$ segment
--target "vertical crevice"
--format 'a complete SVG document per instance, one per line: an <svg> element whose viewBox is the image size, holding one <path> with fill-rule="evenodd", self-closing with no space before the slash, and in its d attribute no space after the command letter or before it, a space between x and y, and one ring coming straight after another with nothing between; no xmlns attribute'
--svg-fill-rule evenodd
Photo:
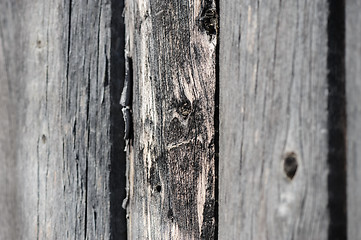
<svg viewBox="0 0 361 240"><path fill-rule="evenodd" d="M36 220L37 222L36 227L37 225L36 234L37 238L35 239L39 239L40 221L40 165L39 148L40 140L38 140L37 145L37 220Z"/></svg>
<svg viewBox="0 0 361 240"><path fill-rule="evenodd" d="M89 178L89 156L87 152L85 159L85 178L84 183L85 191L85 204L84 209L85 207L84 226L84 240L88 238L87 234L88 212L88 202ZM91 97L90 88L91 88L90 84L90 72L88 73L87 94L86 117L87 129L87 142L86 149L90 149L90 116L89 114Z"/></svg>
<svg viewBox="0 0 361 240"><path fill-rule="evenodd" d="M216 8L216 12L218 13L218 17L216 29L217 35L216 34L217 40L216 50L215 63L215 72L216 76L215 89L215 113L214 117L215 137L215 197L216 201L215 206L215 233L214 235L216 240L218 239L219 209L219 114L220 94L219 89L220 91L219 62L219 50L220 40L219 33L220 19L220 15L219 0L215 0Z"/></svg>
<svg viewBox="0 0 361 240"><path fill-rule="evenodd" d="M109 79L107 80L109 85L111 101L110 118L111 124L110 128L111 136L111 156L110 179L110 239L124 240L127 239L127 229L126 212L122 207L122 203L126 195L125 189L126 185L126 179L125 175L126 169L126 155L124 151L125 146L124 137L124 123L120 103L121 88L123 88L125 72L125 58L124 54L125 44L125 28L123 15L124 1L111 0L112 15L111 20L111 41L109 67L106 71L109 71Z"/></svg>
<svg viewBox="0 0 361 240"><path fill-rule="evenodd" d="M330 217L330 223L328 231L328 240L347 240L347 234L346 177L346 111L345 88L345 0L328 0L329 8L328 24L327 28L328 38L328 54L327 58L328 78L328 149L328 163L329 167L328 184L328 206Z"/></svg>
<svg viewBox="0 0 361 240"><path fill-rule="evenodd" d="M87 238L87 230L88 214L87 216L88 210L88 177L88 156L86 156L85 169L85 184L84 182L85 190L85 204L84 209L85 213L84 220L84 240L88 239ZM89 143L88 145L88 150L89 148Z"/></svg>
<svg viewBox="0 0 361 240"><path fill-rule="evenodd" d="M66 68L66 99L68 99L68 87L69 81L70 75L69 77L70 61L70 57L71 39L71 24L72 6L72 0L69 0L69 7L68 12L69 10L68 19L68 26L67 51ZM68 107L67 105L66 110Z"/></svg>

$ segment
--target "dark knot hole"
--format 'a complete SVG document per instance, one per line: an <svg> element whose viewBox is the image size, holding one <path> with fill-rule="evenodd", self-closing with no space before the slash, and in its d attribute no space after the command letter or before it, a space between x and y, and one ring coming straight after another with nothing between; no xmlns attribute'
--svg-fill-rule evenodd
<svg viewBox="0 0 361 240"><path fill-rule="evenodd" d="M284 171L289 179L293 179L297 171L298 165L297 157L295 153L291 152L291 153L286 154L286 156L284 160Z"/></svg>

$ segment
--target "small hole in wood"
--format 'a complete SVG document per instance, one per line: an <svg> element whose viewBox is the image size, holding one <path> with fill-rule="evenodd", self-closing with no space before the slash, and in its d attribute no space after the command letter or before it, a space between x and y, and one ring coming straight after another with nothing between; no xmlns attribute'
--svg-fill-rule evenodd
<svg viewBox="0 0 361 240"><path fill-rule="evenodd" d="M36 43L37 48L41 48L42 46L42 44L41 40L37 40Z"/></svg>
<svg viewBox="0 0 361 240"><path fill-rule="evenodd" d="M46 143L47 138L45 138L47 137L43 134L41 138L43 143Z"/></svg>
<svg viewBox="0 0 361 240"><path fill-rule="evenodd" d="M167 212L167 217L173 221L173 213L172 209L169 209L168 214Z"/></svg>
<svg viewBox="0 0 361 240"><path fill-rule="evenodd" d="M157 187L156 185L156 190L157 192L161 192L162 188L159 184Z"/></svg>
<svg viewBox="0 0 361 240"><path fill-rule="evenodd" d="M291 152L292 153L287 153L285 158L284 161L284 171L289 179L293 179L296 173L298 166L297 158L295 153Z"/></svg>

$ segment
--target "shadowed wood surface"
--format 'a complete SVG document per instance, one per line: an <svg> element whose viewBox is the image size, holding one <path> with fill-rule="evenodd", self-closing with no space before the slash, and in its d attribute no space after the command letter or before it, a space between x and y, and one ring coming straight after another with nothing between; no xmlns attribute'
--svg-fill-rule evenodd
<svg viewBox="0 0 361 240"><path fill-rule="evenodd" d="M219 239L328 239L329 214L328 209L328 172L327 105L328 101L327 68L327 34L328 4L326 0L308 1L220 1L220 117L219 230Z"/></svg>
<svg viewBox="0 0 361 240"><path fill-rule="evenodd" d="M215 169L214 122L215 100L215 60L217 20L214 2L197 0L183 1L168 0L148 1L126 1L127 54L133 59L134 93L133 103L134 139L131 143L129 154L129 203L127 209L129 215L128 228L128 236L133 239L213 239L215 235Z"/></svg>
<svg viewBox="0 0 361 240"><path fill-rule="evenodd" d="M361 80L360 82L361 70L361 1L357 0L348 0L346 3L346 85L347 107L347 157L348 155L347 164L347 183L348 189L347 193L348 225L348 239L361 239L361 230L360 226L361 218L361 191L360 187L361 183L361 107Z"/></svg>
<svg viewBox="0 0 361 240"><path fill-rule="evenodd" d="M120 78L115 85L110 78L111 74L110 52L111 42L111 1L42 1L19 1L1 0L0 5L0 68L1 100L0 114L1 168L0 185L2 192L0 200L1 212L0 239L110 239L110 191L109 182L111 158L115 148L125 148L111 144L115 141L111 127L112 114L117 111L120 115L120 105L118 110L113 108L114 100L111 96L111 87L120 90ZM119 155L117 161L122 161ZM123 224L123 235L125 231Z"/></svg>

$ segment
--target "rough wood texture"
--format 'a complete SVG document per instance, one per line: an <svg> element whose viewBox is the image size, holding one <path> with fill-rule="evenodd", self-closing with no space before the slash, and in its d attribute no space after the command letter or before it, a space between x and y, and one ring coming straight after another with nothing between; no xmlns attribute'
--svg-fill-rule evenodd
<svg viewBox="0 0 361 240"><path fill-rule="evenodd" d="M130 239L213 239L215 235L215 154L214 139L215 83L216 15L214 2L194 0L189 1L167 0L146 1L142 0L133 1L129 0L126 4L126 23L128 47L128 55L133 59L134 93L133 105L134 139L130 147L130 165L129 174L128 235Z"/></svg>
<svg viewBox="0 0 361 240"><path fill-rule="evenodd" d="M361 1L357 0L350 0L346 2L346 84L347 108L347 129L348 127L347 136L347 157L348 155L347 164L347 182L348 188L347 195L348 203L347 207L348 211L348 239L361 239L361 230L360 226L361 218L361 191L360 187L361 183L361 107L361 83L360 79L361 73L361 17L360 13L361 9Z"/></svg>
<svg viewBox="0 0 361 240"><path fill-rule="evenodd" d="M114 100L111 96L111 87L119 86L120 79L110 79L111 72L110 67L117 68L122 66L111 66L110 41L111 1L62 1L52 0L21 1L1 0L0 5L0 43L0 73L1 95L0 119L1 163L6 174L0 177L1 189L5 189L5 196L0 198L1 212L1 239L110 239L110 192L109 183L111 159L116 149L125 147L112 145L116 138L111 128L112 114L121 110L113 109ZM121 205L121 198L117 204ZM3 180L11 178L8 182Z"/></svg>
<svg viewBox="0 0 361 240"><path fill-rule="evenodd" d="M0 239L16 239L16 235L17 229L15 228L18 217L17 218L16 203L16 190L15 167L16 151L14 147L15 137L15 125L12 123L15 121L12 109L16 109L16 105L11 100L11 96L10 92L11 82L6 73L6 70L10 70L5 61L5 54L4 47L8 47L4 42L0 31L0 108L0 193ZM0 30L3 23L3 20L0 16Z"/></svg>
<svg viewBox="0 0 361 240"><path fill-rule="evenodd" d="M220 12L220 163L219 238L224 239L328 239L329 213L327 208L329 199L328 192L328 117L327 113L328 101L327 56L328 58L327 37L328 3L324 0L310 1L249 1L234 0L221 1Z"/></svg>

